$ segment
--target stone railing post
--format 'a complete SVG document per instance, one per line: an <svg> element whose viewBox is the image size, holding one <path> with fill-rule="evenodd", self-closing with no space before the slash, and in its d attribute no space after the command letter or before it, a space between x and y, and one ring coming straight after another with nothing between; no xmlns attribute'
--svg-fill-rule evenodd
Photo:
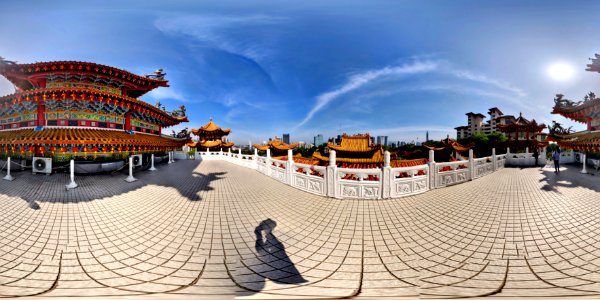
<svg viewBox="0 0 600 300"><path fill-rule="evenodd" d="M327 196L337 198L339 198L337 186L337 175L336 154L336 150L330 150L329 155L329 165L327 166L326 173Z"/></svg>
<svg viewBox="0 0 600 300"><path fill-rule="evenodd" d="M74 180L74 169L75 163L73 159L71 159L70 162L70 183L66 185L66 188L67 190L76 188L78 186Z"/></svg>
<svg viewBox="0 0 600 300"><path fill-rule="evenodd" d="M257 169L258 169L258 149L254 148L254 155L253 159L254 163L254 168Z"/></svg>
<svg viewBox="0 0 600 300"><path fill-rule="evenodd" d="M384 163L382 171L382 198L391 198L391 189L393 185L393 181L392 170L390 164L390 152L385 150L384 155Z"/></svg>
<svg viewBox="0 0 600 300"><path fill-rule="evenodd" d="M157 170L154 166L154 153L152 153L151 156L151 168L148 170L153 171Z"/></svg>
<svg viewBox="0 0 600 300"><path fill-rule="evenodd" d="M219 156L223 156L223 152L221 147L220 149L219 154Z"/></svg>
<svg viewBox="0 0 600 300"><path fill-rule="evenodd" d="M496 150L495 148L494 148L492 148L492 155L493 171L495 172L497 168Z"/></svg>
<svg viewBox="0 0 600 300"><path fill-rule="evenodd" d="M585 151L584 153L581 153L580 156L583 166L581 171L579 171L583 174L587 174L588 173L587 170L586 165L587 167L586 161L587 159Z"/></svg>
<svg viewBox="0 0 600 300"><path fill-rule="evenodd" d="M267 149L266 152L266 167L265 171L267 176L271 176L271 154L270 149Z"/></svg>
<svg viewBox="0 0 600 300"><path fill-rule="evenodd" d="M210 154L210 149L208 148L207 147L206 152L207 158Z"/></svg>
<svg viewBox="0 0 600 300"><path fill-rule="evenodd" d="M241 163L242 159L242 152L241 148L238 148L238 159Z"/></svg>
<svg viewBox="0 0 600 300"><path fill-rule="evenodd" d="M231 148L228 148L228 155L227 155L230 159L232 157L231 150Z"/></svg>
<svg viewBox="0 0 600 300"><path fill-rule="evenodd" d="M506 165L507 164L512 165L512 159L510 153L510 149L508 146L506 152L505 167Z"/></svg>
<svg viewBox="0 0 600 300"><path fill-rule="evenodd" d="M475 166L474 162L473 149L469 149L468 165L469 167L470 173L469 171L470 176L470 180L474 180L475 176Z"/></svg>
<svg viewBox="0 0 600 300"><path fill-rule="evenodd" d="M294 166L293 154L293 150L289 149L288 150L288 156L286 170L286 174L287 180L286 180L289 185L292 185L293 181L292 178Z"/></svg>
<svg viewBox="0 0 600 300"><path fill-rule="evenodd" d="M437 177L435 173L435 161L434 150L429 150L429 163L428 161L429 169L428 173L429 179L430 189L432 189L436 188L436 177Z"/></svg>

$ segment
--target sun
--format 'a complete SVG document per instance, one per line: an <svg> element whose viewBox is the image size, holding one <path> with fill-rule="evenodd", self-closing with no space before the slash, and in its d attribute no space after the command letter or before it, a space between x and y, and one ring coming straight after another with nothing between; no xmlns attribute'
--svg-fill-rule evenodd
<svg viewBox="0 0 600 300"><path fill-rule="evenodd" d="M572 66L568 64L564 63L556 63L551 65L547 68L547 72L549 76L553 79L558 81L562 81L567 80L572 78L574 74L574 70Z"/></svg>

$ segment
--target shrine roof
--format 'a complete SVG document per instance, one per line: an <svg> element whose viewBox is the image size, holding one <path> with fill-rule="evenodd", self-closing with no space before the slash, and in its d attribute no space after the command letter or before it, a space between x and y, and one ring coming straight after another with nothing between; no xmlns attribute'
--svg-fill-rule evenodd
<svg viewBox="0 0 600 300"><path fill-rule="evenodd" d="M113 130L86 128L59 128L47 127L40 131L36 131L32 128L0 131L0 144L18 145L23 144L37 145L52 144L80 145L85 144L110 144L119 145L142 146L173 147L180 147L186 143L187 139L178 139L167 136L146 134L139 133L133 134L128 133L122 130Z"/></svg>
<svg viewBox="0 0 600 300"><path fill-rule="evenodd" d="M369 134L364 134L350 135L342 134L340 145L329 143L326 146L330 149L342 152L365 152L382 151L382 145L371 145L371 139Z"/></svg>
<svg viewBox="0 0 600 300"><path fill-rule="evenodd" d="M0 74L4 76L15 85L23 89L29 89L34 87L31 83L30 79L38 75L57 73L64 74L64 73L79 74L92 74L100 76L112 78L119 81L127 83L139 91L134 95L138 97L151 90L158 87L168 87L168 81L161 76L153 75L140 76L124 70L100 64L90 62L74 61L62 61L40 62L25 64L20 64L9 62L5 60L0 60Z"/></svg>
<svg viewBox="0 0 600 300"><path fill-rule="evenodd" d="M97 90L82 88L51 88L49 89L38 89L23 91L0 97L0 105L13 105L17 102L26 101L36 101L57 100L62 101L66 100L83 101L94 101L108 103L119 103L119 104L147 114L152 114L164 120L170 126L183 122L188 122L187 116L174 115L144 101L134 98L122 95L118 95Z"/></svg>
<svg viewBox="0 0 600 300"><path fill-rule="evenodd" d="M231 128L222 128L214 123L211 118L208 123L204 125L199 128L195 129L194 128L191 130L194 135L203 135L201 134L210 135L216 135L220 136L227 135L231 132Z"/></svg>

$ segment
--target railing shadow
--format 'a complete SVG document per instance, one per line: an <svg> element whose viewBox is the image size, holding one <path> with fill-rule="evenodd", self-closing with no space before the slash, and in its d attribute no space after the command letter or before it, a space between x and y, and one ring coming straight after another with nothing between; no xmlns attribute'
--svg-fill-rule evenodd
<svg viewBox="0 0 600 300"><path fill-rule="evenodd" d="M222 178L227 172L202 173L195 171L200 162L196 160L180 160L173 164L163 164L157 165L157 171L142 170L134 172L134 177L138 180L131 183L124 181L128 173L127 169L111 174L99 174L79 176L76 175L75 180L79 186L72 190L66 190L65 185L70 182L69 174L63 173L56 173L48 176L40 174L35 175L28 171L15 172L11 174L16 179L12 181L0 180L0 194L10 197L17 197L23 199L33 209L40 209L39 202L58 203L75 203L91 201L128 193L149 185L155 185L174 188L182 196L191 201L201 201L200 192L213 190L211 183Z"/></svg>

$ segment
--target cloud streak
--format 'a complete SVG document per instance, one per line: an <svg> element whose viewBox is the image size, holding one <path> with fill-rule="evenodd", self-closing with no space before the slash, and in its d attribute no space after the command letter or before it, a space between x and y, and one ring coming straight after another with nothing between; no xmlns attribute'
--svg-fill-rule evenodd
<svg viewBox="0 0 600 300"><path fill-rule="evenodd" d="M285 21L285 18L259 14L251 15L194 15L171 18L161 17L154 22L154 26L164 33L171 35L176 35L178 34L190 36L210 47L216 48L231 53L238 53L256 60L267 55L266 50L260 40L252 39L254 40L247 41L230 37L231 32L237 30L243 30L249 27L266 26L271 26L279 24Z"/></svg>
<svg viewBox="0 0 600 300"><path fill-rule="evenodd" d="M340 97L364 86L373 81L387 76L408 75L424 73L433 71L437 69L438 65L436 62L430 61L425 62L416 62L409 64L405 64L401 66L389 67L389 66L381 69L371 70L361 73L353 75L340 87L317 96L315 104L302 121L295 126L292 130L293 132L304 125L313 118L316 113L320 111L331 102Z"/></svg>
<svg viewBox="0 0 600 300"><path fill-rule="evenodd" d="M470 71L462 70L455 70L451 72L453 76L462 79L470 80L471 81L478 82L490 85L500 89L514 93L517 97L524 97L528 94L525 91L507 82L501 81L496 79L490 78L482 74L477 74Z"/></svg>

